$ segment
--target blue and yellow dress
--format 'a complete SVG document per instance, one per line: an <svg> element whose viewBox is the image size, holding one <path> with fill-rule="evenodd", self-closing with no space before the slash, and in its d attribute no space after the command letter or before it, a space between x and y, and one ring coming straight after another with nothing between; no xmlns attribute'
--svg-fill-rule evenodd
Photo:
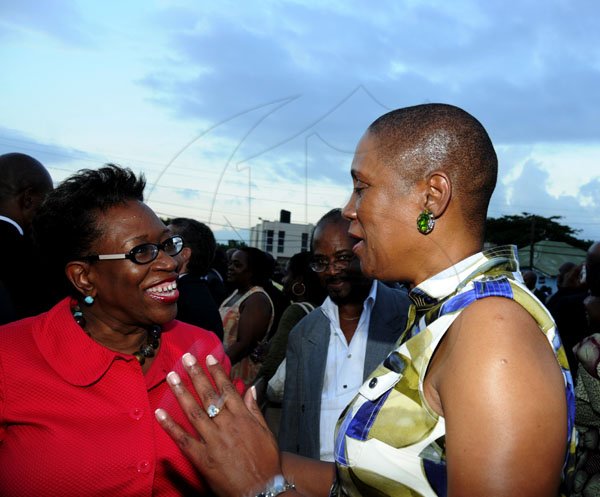
<svg viewBox="0 0 600 497"><path fill-rule="evenodd" d="M428 406L423 391L424 378L433 353L451 324L470 303L486 297L497 296L513 299L525 308L536 321L552 347L563 372L568 406L568 439L565 451L564 481L572 471L572 461L576 443L574 425L575 408L572 378L561 342L550 314L525 286L520 276L515 247L504 245L472 256L420 284L411 291L410 297L414 304L411 310L413 325L386 359L368 378L355 398L342 414L337 426L335 444L335 457L337 469L337 481L332 494L352 496L382 496L433 497L446 496L447 480L445 453L445 420Z"/></svg>

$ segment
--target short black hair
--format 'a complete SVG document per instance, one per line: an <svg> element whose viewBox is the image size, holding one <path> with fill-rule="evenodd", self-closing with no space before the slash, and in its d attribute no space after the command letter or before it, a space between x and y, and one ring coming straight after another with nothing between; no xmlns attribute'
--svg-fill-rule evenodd
<svg viewBox="0 0 600 497"><path fill-rule="evenodd" d="M251 280L253 284L263 287L268 284L274 272L275 266L275 261L269 254L255 247L242 246L235 249L245 253L247 257L247 264L252 276Z"/></svg>
<svg viewBox="0 0 600 497"><path fill-rule="evenodd" d="M378 159L388 166L396 169L402 176L406 190L435 170L443 170L448 174L452 182L453 192L459 198L464 217L471 221L470 226L479 232L483 233L489 202L497 181L497 157L488 133L479 121L463 109L447 104L432 103L394 110L376 119L368 128L368 132L377 139L376 152Z"/></svg>
<svg viewBox="0 0 600 497"><path fill-rule="evenodd" d="M174 227L174 231L183 237L184 241L184 246L191 248L191 255L187 265L187 272L194 275L203 276L207 274L214 260L216 248L216 241L212 230L205 224L190 218L173 218L169 224Z"/></svg>
<svg viewBox="0 0 600 497"><path fill-rule="evenodd" d="M113 207L133 200L143 202L143 194L146 182L142 173L138 178L130 169L113 164L108 164L96 170L83 169L67 178L48 194L33 221L33 237L40 251L54 268L54 273L64 275L64 268L69 261L77 260L88 253L92 244L103 234L97 223L97 215Z"/></svg>
<svg viewBox="0 0 600 497"><path fill-rule="evenodd" d="M314 250L314 241L315 233L325 225L330 224L345 224L349 226L350 222L343 216L341 208L333 208L322 216L317 222L312 231L311 236L311 240L310 245Z"/></svg>
<svg viewBox="0 0 600 497"><path fill-rule="evenodd" d="M26 154L13 152L0 155L0 205L8 199L18 194L27 188L31 188L38 193L46 193L48 189L52 187L52 180L46 168L36 159Z"/></svg>

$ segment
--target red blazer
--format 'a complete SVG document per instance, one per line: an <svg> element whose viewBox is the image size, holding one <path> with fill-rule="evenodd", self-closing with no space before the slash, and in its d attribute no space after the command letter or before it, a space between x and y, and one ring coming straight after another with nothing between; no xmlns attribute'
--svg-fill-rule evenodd
<svg viewBox="0 0 600 497"><path fill-rule="evenodd" d="M0 496L100 497L201 495L205 487L200 476L156 421L153 410L162 406L183 426L193 431L165 381L166 373L177 370L189 389L194 391L181 364L181 356L188 351L193 353L202 365L207 354L212 354L230 371L230 363L218 338L211 332L175 320L164 327L159 351L146 375L134 356L114 352L94 342L75 322L69 309L69 299L64 299L47 313L0 327Z"/></svg>

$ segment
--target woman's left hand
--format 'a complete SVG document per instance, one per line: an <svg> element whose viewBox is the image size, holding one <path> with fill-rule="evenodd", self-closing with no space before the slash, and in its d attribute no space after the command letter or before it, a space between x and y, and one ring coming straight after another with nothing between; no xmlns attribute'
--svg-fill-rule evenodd
<svg viewBox="0 0 600 497"><path fill-rule="evenodd" d="M182 409L197 432L194 436L187 432L162 409L157 409L155 417L192 463L201 473L214 492L223 497L238 497L242 495L255 495L263 490L267 484L274 476L282 473L279 451L274 437L268 427L252 394L253 389L249 389L243 399L213 356L207 356L207 367L220 393L216 392L194 356L186 353L181 360L204 406L216 406L219 412L211 418L203 407L199 405L183 384L177 373L172 372L167 375L167 380Z"/></svg>

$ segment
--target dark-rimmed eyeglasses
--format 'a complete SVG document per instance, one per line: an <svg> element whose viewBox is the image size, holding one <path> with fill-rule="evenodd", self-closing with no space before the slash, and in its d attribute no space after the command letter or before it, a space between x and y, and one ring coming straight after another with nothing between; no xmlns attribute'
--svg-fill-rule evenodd
<svg viewBox="0 0 600 497"><path fill-rule="evenodd" d="M84 256L80 259L89 261L108 260L113 260L128 259L137 264L147 264L155 260L158 256L160 249L170 256L174 256L180 253L184 246L184 241L181 236L177 235L169 238L163 242L158 244L152 243L145 243L134 247L127 254L101 254Z"/></svg>
<svg viewBox="0 0 600 497"><path fill-rule="evenodd" d="M326 271L331 264L336 271L340 271L348 268L355 259L355 254L340 254L334 257L333 261L326 259L315 259L308 265L313 271L318 273Z"/></svg>

